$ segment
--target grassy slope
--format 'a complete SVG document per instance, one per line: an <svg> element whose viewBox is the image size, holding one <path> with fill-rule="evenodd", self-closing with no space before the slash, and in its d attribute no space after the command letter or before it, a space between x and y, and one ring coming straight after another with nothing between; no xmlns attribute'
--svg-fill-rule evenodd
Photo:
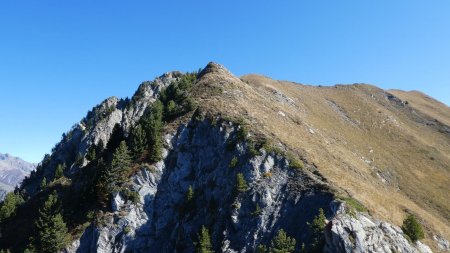
<svg viewBox="0 0 450 253"><path fill-rule="evenodd" d="M438 131L444 126L431 124L435 115L427 112L417 112L410 107L418 103L414 95L408 98L408 105L389 100L385 91L369 85L352 85L329 87L318 87L273 80L262 76L250 75L238 79L223 69L218 69L202 77L195 95L200 98L202 107L215 113L244 118L255 129L287 145L313 163L317 165L321 173L333 184L344 190L363 203L374 216L400 225L405 215L405 210L411 211L419 216L430 229L450 239L450 202L447 195L450 191L450 135ZM440 122L450 122L450 109L439 104L431 103L431 108L438 106Z"/></svg>

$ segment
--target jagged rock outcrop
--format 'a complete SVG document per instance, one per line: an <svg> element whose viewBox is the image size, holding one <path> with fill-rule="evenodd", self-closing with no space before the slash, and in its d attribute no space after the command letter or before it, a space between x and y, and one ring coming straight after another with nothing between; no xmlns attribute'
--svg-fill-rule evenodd
<svg viewBox="0 0 450 253"><path fill-rule="evenodd" d="M383 221L374 221L371 217L366 214L355 212L351 214L347 213L345 205L339 202L332 202L332 208L334 212L333 217L329 223L325 232L326 237L325 253L361 253L365 252L382 253L409 252L407 253L428 253L432 252L430 248L419 241L412 243L406 238L401 228Z"/></svg>
<svg viewBox="0 0 450 253"><path fill-rule="evenodd" d="M261 243L266 243L281 227L299 241L307 242L310 236L306 222L311 221L318 209L327 207L332 200L332 196L323 182L311 173L290 168L288 160L282 156L263 151L260 155L249 157L243 142L232 151L227 151L227 141L236 131L236 127L225 121L219 125L213 126L206 120L201 122L192 122L179 128L175 135L166 136L167 149L164 160L149 168L143 167L139 173L132 178L131 189L139 193L141 201L138 205L127 203L119 196L115 196L113 205L116 209L113 216L107 218L106 226L88 228L83 236L69 248L67 252L173 252L193 252L193 241L202 225L209 226L216 248L224 252L251 252ZM249 185L249 191L237 195L235 191L235 179L238 172L243 173ZM195 203L190 207L185 207L185 196L190 185L195 189ZM231 169L229 165L233 157L239 158L239 165Z"/></svg>

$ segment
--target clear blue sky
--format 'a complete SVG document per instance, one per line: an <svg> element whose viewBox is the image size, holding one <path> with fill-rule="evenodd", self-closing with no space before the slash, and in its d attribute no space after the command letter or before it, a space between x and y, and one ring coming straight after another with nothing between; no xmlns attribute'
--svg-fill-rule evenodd
<svg viewBox="0 0 450 253"><path fill-rule="evenodd" d="M142 80L150 80L166 71L175 70L187 71L196 70L210 61L220 62L236 74L259 73L278 79L290 80L308 84L332 85L338 83L366 82L385 88L397 88L407 90L420 90L450 105L450 1L385 0L369 1L356 0L334 1L299 0L285 1L185 1L49 1L0 1L0 152L6 152L37 163L71 126L82 118L88 110L108 96L130 97Z"/></svg>

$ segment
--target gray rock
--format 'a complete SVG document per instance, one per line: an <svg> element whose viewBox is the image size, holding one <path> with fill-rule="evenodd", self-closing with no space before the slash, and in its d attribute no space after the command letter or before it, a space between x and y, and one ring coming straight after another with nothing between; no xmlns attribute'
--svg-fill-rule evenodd
<svg viewBox="0 0 450 253"><path fill-rule="evenodd" d="M190 123L179 128L176 134L166 136L166 146L165 159L150 168L143 167L132 179L130 190L137 191L142 202L136 205L125 201L118 194L114 198L114 213L104 226L88 228L84 234L95 235L94 240L81 240L71 245L65 252L193 252L193 242L202 224L208 227L216 247L224 252L251 252L261 243L267 244L277 231L281 228L300 241L307 241L309 237L306 222L311 220L319 208L327 207L332 200L332 195L324 188L322 183L312 174L290 169L287 160L283 157L264 152L260 155L252 158L248 157L245 151L245 145L239 144L234 151L226 151L227 141L237 129L226 123L213 127L207 121ZM249 186L249 191L235 196L235 179L238 172L243 173ZM191 207L184 206L186 193L190 185L195 190L195 204ZM233 157L239 158L239 165L233 169L228 166ZM261 211L255 213L257 204Z"/></svg>
<svg viewBox="0 0 450 253"><path fill-rule="evenodd" d="M444 238L438 235L434 235L433 238L436 242L437 242L438 246L441 250L450 251L450 242Z"/></svg>
<svg viewBox="0 0 450 253"><path fill-rule="evenodd" d="M329 253L361 253L365 252L382 253L407 252L414 253L428 253L432 252L430 248L419 241L415 244L409 242L405 237L402 231L399 227L390 224L386 222L372 220L372 218L366 214L358 213L351 215L346 213L344 203L339 206L333 201L332 208L335 213L328 226L325 234L326 242L324 252Z"/></svg>

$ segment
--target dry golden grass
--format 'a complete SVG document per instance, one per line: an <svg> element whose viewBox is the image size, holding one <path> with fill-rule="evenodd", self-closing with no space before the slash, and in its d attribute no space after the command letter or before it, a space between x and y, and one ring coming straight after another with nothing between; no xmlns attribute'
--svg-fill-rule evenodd
<svg viewBox="0 0 450 253"><path fill-rule="evenodd" d="M247 75L239 79L220 66L210 65L211 71L203 75L196 87L195 94L199 100L201 108L215 114L244 118L251 128L285 145L306 158L309 163L314 163L331 184L346 191L354 198L360 201L376 217L401 226L406 210L415 213L427 227L428 235L439 234L450 239L450 203L448 195L450 191L450 134L439 132L439 126L430 125L434 118L443 123L450 123L450 109L434 100L426 99L419 93L405 93L398 91L390 91L409 102L406 105L399 100L395 101L389 100L386 91L373 86L360 84L325 87L308 86L284 81L278 81L258 75ZM427 239L428 243L435 249L435 243Z"/></svg>

